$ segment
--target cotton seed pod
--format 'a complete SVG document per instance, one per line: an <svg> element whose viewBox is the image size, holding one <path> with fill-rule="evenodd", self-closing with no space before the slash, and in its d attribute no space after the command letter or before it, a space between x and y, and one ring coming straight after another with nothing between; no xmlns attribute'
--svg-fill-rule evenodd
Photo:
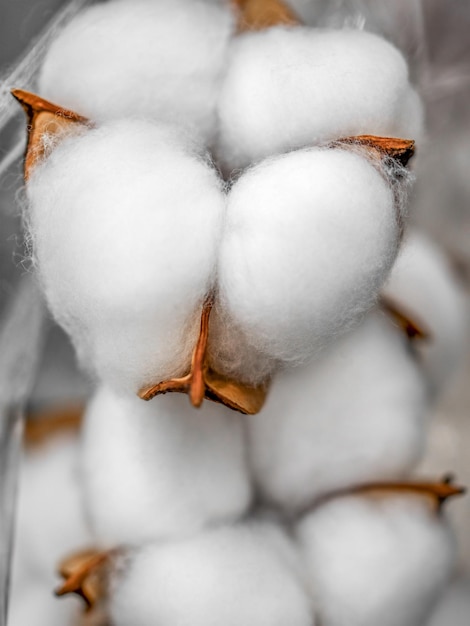
<svg viewBox="0 0 470 626"><path fill-rule="evenodd" d="M117 389L136 392L144 386L185 373L199 333L201 307L212 284L225 199L217 173L198 153L195 145L173 128L141 121L113 121L96 128L84 128L77 134L63 139L46 160L33 169L28 181L28 219L35 260L48 302L54 316L70 335L83 362Z"/></svg>
<svg viewBox="0 0 470 626"><path fill-rule="evenodd" d="M292 364L308 361L339 333L353 326L373 304L395 258L400 238L400 228L392 188L367 155L340 148L311 148L269 159L248 171L234 184L228 197L227 214L218 267L219 305L228 317L230 325L239 330L248 344L271 358Z"/></svg>
<svg viewBox="0 0 470 626"><path fill-rule="evenodd" d="M38 80L38 89L44 97L77 111L97 122L122 117L134 116L174 122L191 127L206 141L210 141L215 127L215 105L219 82L224 66L228 44L234 28L234 15L228 6L194 0L134 0L130 2L117 1L99 4L84 10L61 30L47 51Z"/></svg>
<svg viewBox="0 0 470 626"><path fill-rule="evenodd" d="M384 288L384 294L392 300L399 303L424 323L430 332L429 340L421 343L420 350L423 365L432 387L436 392L442 389L462 362L466 345L468 309L463 289L453 273L450 264L443 251L433 242L424 235L411 231L408 235Z"/></svg>
<svg viewBox="0 0 470 626"><path fill-rule="evenodd" d="M311 593L321 623L325 626L415 626L424 623L449 578L455 558L455 549L453 537L444 517L436 513L435 508L426 496L402 493L373 493L341 497L328 501L301 521L297 530L300 547L305 557L309 575Z"/></svg>
<svg viewBox="0 0 470 626"><path fill-rule="evenodd" d="M117 395L107 388L101 387L87 409L84 423L82 462L84 497L92 529L97 540L101 546L136 545L166 537L180 537L217 522L234 520L243 515L250 502L251 489L246 461L241 419L227 408L211 403L205 403L199 411L194 411L184 396L177 394L161 396L147 404L135 396Z"/></svg>
<svg viewBox="0 0 470 626"><path fill-rule="evenodd" d="M306 593L301 581L293 549L281 529L272 525L251 523L232 527L224 527L203 533L184 541L146 546L134 554L111 587L110 607L114 626L151 626L158 624L176 626L221 626L244 626L251 624L258 626L313 626L314 622Z"/></svg>
<svg viewBox="0 0 470 626"><path fill-rule="evenodd" d="M218 148L220 157L227 169L241 168L268 156L343 137L368 134L419 139L423 124L423 114L420 99L410 85L406 61L396 48L378 36L359 30L323 30L296 26L292 27L278 26L260 32L246 33L234 39L218 102L219 130Z"/></svg>
<svg viewBox="0 0 470 626"><path fill-rule="evenodd" d="M263 498L290 512L302 510L327 493L369 481L391 479L404 476L420 458L425 438L427 398L426 383L404 335L380 310L369 314L359 327L336 342L318 359L309 365L280 373L274 378L266 404L261 412L247 421L249 456L256 484Z"/></svg>

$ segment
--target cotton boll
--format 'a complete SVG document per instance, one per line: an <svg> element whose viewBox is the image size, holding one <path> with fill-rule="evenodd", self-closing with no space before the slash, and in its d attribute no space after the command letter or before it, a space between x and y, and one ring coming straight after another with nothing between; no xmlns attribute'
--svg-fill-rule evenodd
<svg viewBox="0 0 470 626"><path fill-rule="evenodd" d="M161 396L146 404L134 396L119 396L104 387L99 390L86 412L83 445L83 466L85 499L92 527L98 541L111 546L122 544L137 545L159 538L180 536L197 531L205 526L224 520L234 520L243 514L249 505L251 492L246 462L241 418L225 407L207 402L196 412L190 405L186 396L175 394Z"/></svg>
<svg viewBox="0 0 470 626"><path fill-rule="evenodd" d="M361 326L337 342L319 359L310 365L280 373L275 377L263 411L247 420L249 454L255 481L263 497L288 511L302 509L329 492L370 481L392 479L405 475L418 460L422 451L425 435L426 387L424 379L403 335L382 312L370 313Z"/></svg>
<svg viewBox="0 0 470 626"><path fill-rule="evenodd" d="M399 238L399 230L392 191L384 178L366 158L346 150L315 148L291 153L264 162L246 173L234 184L228 199L226 225L220 252L218 272L220 305L252 346L272 358L295 364L308 360L340 332L347 330L372 306L396 255Z"/></svg>
<svg viewBox="0 0 470 626"><path fill-rule="evenodd" d="M267 156L318 143L360 134L405 137L418 139L422 131L423 119L422 106L409 84L407 65L401 53L388 42L373 34L357 30L325 30L302 27L274 27L262 32L248 33L234 39L226 72L219 97L219 153L228 169L244 167Z"/></svg>
<svg viewBox="0 0 470 626"><path fill-rule="evenodd" d="M412 232L408 236L395 264L385 287L385 294L404 307L411 316L415 315L418 322L423 322L430 334L430 338L419 346L423 358L425 370L433 387L437 390L441 389L462 362L465 351L468 313L464 292L453 273L448 260L442 250L428 238L416 232Z"/></svg>
<svg viewBox="0 0 470 626"><path fill-rule="evenodd" d="M215 104L220 76L224 66L228 43L234 27L234 16L229 7L195 0L161 0L154 2L147 0L134 0L130 2L111 2L91 7L83 11L60 32L46 54L38 81L39 91L42 96L89 117L96 122L130 115L180 123L191 127L207 141L212 136L215 124Z"/></svg>
<svg viewBox="0 0 470 626"><path fill-rule="evenodd" d="M338 498L328 502L302 520L298 528L300 546L305 556L310 579L310 588L322 625L327 626L417 626L423 624L449 577L453 567L455 549L452 535L442 515L438 515L424 496L384 493L383 497L360 495Z"/></svg>
<svg viewBox="0 0 470 626"><path fill-rule="evenodd" d="M195 146L172 128L139 121L128 120L109 123L64 140L44 163L35 169L28 183L29 211L28 218L36 262L49 305L56 319L71 335L82 361L117 388L136 392L142 387L185 373L198 335L202 304L211 287L225 199L218 177L213 168L195 153Z"/></svg>
<svg viewBox="0 0 470 626"><path fill-rule="evenodd" d="M26 578L35 583L49 584L51 594L57 580L55 574L57 565L67 554L81 548L90 542L91 536L88 529L82 504L78 460L79 451L77 438L71 435L62 435L26 453L21 466L18 496L13 573L14 577L14 586L21 586Z"/></svg>
<svg viewBox="0 0 470 626"><path fill-rule="evenodd" d="M281 530L267 525L250 524L223 528L202 534L182 542L150 545L135 553L129 565L115 582L110 601L112 619L115 626L151 626L158 624L176 626L249 626L313 626L314 621L305 591L289 554L292 550Z"/></svg>
<svg viewBox="0 0 470 626"><path fill-rule="evenodd" d="M33 584L29 582L18 589L14 589L9 602L8 621L8 626L73 626L79 623L80 611L78 601L60 601L54 595L51 587L44 583L39 581Z"/></svg>

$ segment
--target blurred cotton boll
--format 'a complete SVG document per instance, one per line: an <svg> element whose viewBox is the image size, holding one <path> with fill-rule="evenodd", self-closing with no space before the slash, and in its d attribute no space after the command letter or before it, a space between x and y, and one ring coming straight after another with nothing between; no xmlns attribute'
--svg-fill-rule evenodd
<svg viewBox="0 0 470 626"><path fill-rule="evenodd" d="M210 142L215 129L215 104L229 42L234 26L234 17L229 6L217 5L195 0L136 0L103 3L87 8L72 20L54 39L47 53L39 75L38 88L41 95L96 121L100 121L123 117L140 117L178 123L195 131L205 142Z"/></svg>
<svg viewBox="0 0 470 626"><path fill-rule="evenodd" d="M65 139L34 172L28 183L28 219L35 261L49 305L56 319L70 335L84 364L116 388L136 392L142 387L185 373L199 332L201 307L213 282L225 200L216 171L198 153L195 144L172 127L140 121L115 121Z"/></svg>
<svg viewBox="0 0 470 626"><path fill-rule="evenodd" d="M112 619L115 626L151 626L158 624L176 626L248 626L314 626L314 619L298 568L298 557L282 530L272 524L250 523L206 532L184 541L147 546L131 555L127 569L118 574L113 584L110 602Z"/></svg>
<svg viewBox="0 0 470 626"><path fill-rule="evenodd" d="M426 383L404 335L381 311L369 314L359 327L335 343L317 360L310 365L279 373L274 379L268 400L262 411L247 421L249 452L255 482L264 498L288 511L302 509L329 492L350 487L363 482L403 477L420 458L425 441L427 398Z"/></svg>
<svg viewBox="0 0 470 626"><path fill-rule="evenodd" d="M227 169L241 168L271 155L344 137L363 134L402 137L419 140L423 129L422 104L409 84L407 62L396 48L378 36L359 30L328 30L299 27L274 27L262 32L244 34L234 39L219 99L219 155Z"/></svg>
<svg viewBox="0 0 470 626"><path fill-rule="evenodd" d="M227 216L218 265L219 302L234 328L240 330L247 343L269 357L291 364L299 364L312 358L338 334L357 324L365 312L372 307L397 253L400 235L393 192L384 178L367 158L344 149L314 149L295 152L268 160L249 170L235 182L228 197Z"/></svg>
<svg viewBox="0 0 470 626"><path fill-rule="evenodd" d="M427 618L450 576L455 558L455 548L452 534L443 516L438 514L426 496L384 493L382 494L346 496L328 501L303 519L298 528L300 546L305 556L310 578L310 588L322 625L332 626L422 626Z"/></svg>
<svg viewBox="0 0 470 626"><path fill-rule="evenodd" d="M463 287L455 277L449 260L439 246L424 235L412 230L407 237L384 289L385 294L404 307L411 316L415 315L418 323L422 323L429 332L429 338L419 344L424 368L433 389L439 392L463 363L468 327L468 307Z"/></svg>
<svg viewBox="0 0 470 626"><path fill-rule="evenodd" d="M78 439L70 434L54 438L42 445L25 452L21 466L11 590L9 623L13 626L27 626L34 623L46 626L57 626L70 623L78 612L78 602L72 601L60 602L52 595L58 581L56 572L58 564L66 555L90 543L91 537L86 521L83 507L79 469L79 448Z"/></svg>
<svg viewBox="0 0 470 626"><path fill-rule="evenodd" d="M82 461L85 498L85 503L95 536L102 545L137 545L157 539L187 535L212 524L234 520L243 515L250 503L251 488L246 461L241 417L222 406L207 401L199 410L194 410L186 396L175 394L158 397L148 404L134 396L120 396L103 386L97 393L87 409L84 428Z"/></svg>

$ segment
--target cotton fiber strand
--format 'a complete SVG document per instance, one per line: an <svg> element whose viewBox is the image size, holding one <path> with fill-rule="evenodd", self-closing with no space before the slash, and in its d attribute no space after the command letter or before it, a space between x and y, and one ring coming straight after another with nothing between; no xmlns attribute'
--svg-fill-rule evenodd
<svg viewBox="0 0 470 626"><path fill-rule="evenodd" d="M426 383L404 336L382 312L370 313L361 326L334 344L321 358L309 365L280 373L274 378L266 404L261 412L247 420L249 455L256 485L265 499L288 511L295 511L311 505L315 500L329 492L376 480L396 479L405 475L420 458L425 439Z"/></svg>
<svg viewBox="0 0 470 626"><path fill-rule="evenodd" d="M147 546L134 554L128 567L114 583L110 603L113 624L117 626L153 626L157 624L176 626L248 626L313 626L314 622L306 594L293 561L292 549L281 530L266 524L247 524L208 531L185 541Z"/></svg>
<svg viewBox="0 0 470 626"><path fill-rule="evenodd" d="M215 169L194 152L195 146L171 128L141 121L117 121L64 140L44 163L34 171L26 187L29 201L28 216L35 260L49 305L55 317L70 335L83 362L100 376L118 389L137 392L140 388L186 372L199 331L202 304L212 284L225 200Z"/></svg>
<svg viewBox="0 0 470 626"><path fill-rule="evenodd" d="M139 545L152 540L170 537L182 537L212 524L234 520L243 515L250 503L251 489L246 460L241 418L225 407L206 401L197 412L184 395L172 394L161 396L147 403L134 396L121 396L102 386L89 406L85 418L82 464L86 507L95 536L102 545Z"/></svg>
<svg viewBox="0 0 470 626"><path fill-rule="evenodd" d="M305 556L310 578L310 587L322 625L331 626L416 626L424 623L448 580L453 567L455 553L454 540L444 516L438 514L428 498L423 496L384 493L383 497L362 495L342 497L328 502L306 517L300 524L298 531L300 546Z"/></svg>
<svg viewBox="0 0 470 626"><path fill-rule="evenodd" d="M359 30L324 30L298 27L274 27L261 32L247 33L234 38L220 94L218 109L219 121L219 147L220 157L228 169L244 167L267 156L318 143L360 134L390 136L419 139L422 131L423 117L421 102L410 85L406 61L395 47L378 36Z"/></svg>
<svg viewBox="0 0 470 626"><path fill-rule="evenodd" d="M294 364L307 361L338 334L353 326L374 303L396 255L399 241L399 229L393 194L386 180L366 158L344 149L328 149L312 148L269 159L242 175L232 188L228 198L227 215L218 268L219 302L234 328L238 328L252 346L271 358Z"/></svg>
<svg viewBox="0 0 470 626"><path fill-rule="evenodd" d="M419 345L424 367L432 386L436 390L442 389L464 359L468 322L468 309L463 289L453 273L449 261L442 250L427 237L417 232L410 232L393 268L385 288L384 293L403 306L411 316L415 315L417 322L425 325L431 337Z"/></svg>
<svg viewBox="0 0 470 626"><path fill-rule="evenodd" d="M38 80L38 90L42 96L97 121L132 116L175 122L193 128L204 140L209 141L215 128L215 104L229 42L234 26L234 16L229 7L195 0L135 0L131 2L109 2L87 8L66 26L57 36L47 53Z"/></svg>

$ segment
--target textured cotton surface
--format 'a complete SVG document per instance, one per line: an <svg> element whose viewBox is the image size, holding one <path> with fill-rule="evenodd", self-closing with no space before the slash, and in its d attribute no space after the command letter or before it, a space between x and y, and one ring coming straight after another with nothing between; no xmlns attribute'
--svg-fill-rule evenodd
<svg viewBox="0 0 470 626"><path fill-rule="evenodd" d="M417 232L410 232L398 257L385 287L384 292L408 311L411 316L415 315L417 322L425 325L430 335L429 340L420 343L420 349L425 370L434 389L439 390L452 376L462 362L465 350L468 327L468 306L466 302L463 287L458 281L452 271L449 260L439 246L425 236Z"/></svg>
<svg viewBox="0 0 470 626"><path fill-rule="evenodd" d="M185 541L145 547L134 555L128 567L114 584L110 602L113 622L116 626L153 626L157 624L176 626L250 626L313 626L314 622L306 594L300 581L292 549L280 531L271 525L246 524L207 532Z"/></svg>
<svg viewBox="0 0 470 626"><path fill-rule="evenodd" d="M399 237L399 230L392 192L384 178L366 158L346 150L317 148L295 152L266 161L242 175L233 186L228 198L227 215L218 268L220 306L225 309L235 329L239 328L249 344L272 358L297 363L310 359L338 333L347 330L371 307L396 255Z"/></svg>
<svg viewBox="0 0 470 626"><path fill-rule="evenodd" d="M29 203L28 216L35 260L49 305L55 317L71 336L82 361L117 388L136 392L143 387L186 372L198 334L202 304L212 283L225 199L216 173L195 151L195 146L172 128L139 121L117 121L64 140L44 163L35 169L27 187Z"/></svg>
<svg viewBox="0 0 470 626"><path fill-rule="evenodd" d="M321 142L361 134L405 137L418 139L422 131L422 105L409 83L407 65L401 53L389 43L376 35L353 29L327 30L298 27L274 27L261 32L243 34L234 39L219 99L219 146L220 156L228 168L240 168L270 155Z"/></svg>
<svg viewBox="0 0 470 626"><path fill-rule="evenodd" d="M310 587L322 626L422 626L450 576L455 554L453 538L444 517L438 514L425 496L386 494L382 497L360 496L344 497L328 502L301 522L298 531L300 546L305 556L310 578Z"/></svg>
<svg viewBox="0 0 470 626"><path fill-rule="evenodd" d="M85 503L95 536L102 545L139 545L154 539L183 536L215 523L240 517L249 505L251 490L246 462L241 417L222 406L206 401L198 411L192 407L187 396L176 394L161 396L148 403L133 396L118 396L106 388L101 388L86 411L82 458L85 498Z"/></svg>
<svg viewBox="0 0 470 626"><path fill-rule="evenodd" d="M395 478L405 475L419 458L425 442L426 384L404 336L382 312L370 313L360 326L333 345L321 358L309 365L279 373L274 379L267 402L261 412L247 420L249 455L256 483L263 497L289 511L306 507L321 495L363 482Z"/></svg>
<svg viewBox="0 0 470 626"><path fill-rule="evenodd" d="M234 17L229 7L195 0L135 0L131 2L109 2L88 8L72 20L57 36L46 55L38 81L38 90L42 96L98 121L125 116L135 116L176 122L192 128L207 140L213 135L215 124L215 104L219 82L226 58L228 43L234 27Z"/></svg>

